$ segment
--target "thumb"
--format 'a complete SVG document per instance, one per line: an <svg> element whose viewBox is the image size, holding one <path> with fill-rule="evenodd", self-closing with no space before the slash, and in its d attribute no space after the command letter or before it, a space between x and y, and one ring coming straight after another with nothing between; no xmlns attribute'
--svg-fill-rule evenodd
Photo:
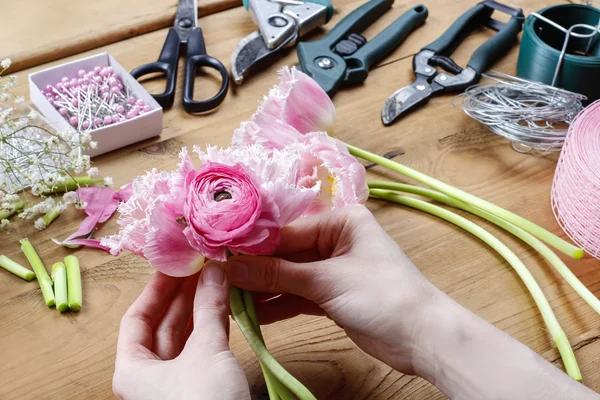
<svg viewBox="0 0 600 400"><path fill-rule="evenodd" d="M231 284L240 288L251 291L271 293L287 293L301 296L316 302L325 293L319 293L328 286L323 284L325 268L316 264L324 264L324 262L306 263L295 263L280 258L251 256L233 256L224 265L227 278Z"/></svg>
<svg viewBox="0 0 600 400"><path fill-rule="evenodd" d="M228 340L229 312L229 286L226 280L222 264L214 261L208 261L204 266L199 277L194 300L193 325L193 330L189 338L187 343L194 347L213 353L229 350Z"/></svg>

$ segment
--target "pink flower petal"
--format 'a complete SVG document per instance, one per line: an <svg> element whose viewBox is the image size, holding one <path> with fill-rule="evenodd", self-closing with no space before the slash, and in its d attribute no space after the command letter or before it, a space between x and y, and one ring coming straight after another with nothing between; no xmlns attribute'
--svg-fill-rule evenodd
<svg viewBox="0 0 600 400"><path fill-rule="evenodd" d="M263 185L271 195L279 210L280 215L279 220L280 225L284 226L289 224L305 213L317 196L320 190L320 185L318 184L309 189L301 189L293 185L289 185L282 181L270 182Z"/></svg>
<svg viewBox="0 0 600 400"><path fill-rule="evenodd" d="M102 245L100 240L94 239L86 239L80 238L78 239L72 239L68 241L60 242L55 239L51 239L58 244L70 248L88 247L95 248L109 252L109 250L106 246Z"/></svg>
<svg viewBox="0 0 600 400"><path fill-rule="evenodd" d="M296 129L302 134L321 131L333 134L336 116L336 110L330 98L317 82L299 70L293 68L291 74L293 81L283 107L281 119ZM281 75L286 77L287 73Z"/></svg>
<svg viewBox="0 0 600 400"><path fill-rule="evenodd" d="M117 194L118 197L121 201L126 202L130 199L133 194L133 185L132 183L128 183L121 188Z"/></svg>
<svg viewBox="0 0 600 400"><path fill-rule="evenodd" d="M204 263L204 258L201 254L191 247L183 232L184 228L168 210L164 203L160 202L156 203L149 220L151 226L146 236L146 244L143 249L144 256L154 268L169 276L182 277L193 275L201 269Z"/></svg>

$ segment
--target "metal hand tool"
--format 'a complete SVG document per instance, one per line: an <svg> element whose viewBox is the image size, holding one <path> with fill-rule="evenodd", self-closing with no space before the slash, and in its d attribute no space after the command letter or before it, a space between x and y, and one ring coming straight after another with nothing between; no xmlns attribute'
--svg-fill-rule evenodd
<svg viewBox="0 0 600 400"><path fill-rule="evenodd" d="M142 76L154 73L161 73L165 75L167 83L165 90L162 94L152 95L163 108L171 108L174 102L178 66L181 44L185 45L187 59L186 63L183 102L184 109L189 113L200 113L210 111L218 107L226 97L229 85L228 71L221 62L207 54L202 31L198 26L198 17L197 13L198 7L197 0L179 0L174 23L174 27L170 29L160 55L158 61L140 66L131 71L131 75L137 79ZM220 74L222 79L221 88L215 96L207 100L195 101L193 97L197 69L205 67L217 70Z"/></svg>
<svg viewBox="0 0 600 400"><path fill-rule="evenodd" d="M522 10L513 8L494 1L487 0L480 3L460 16L437 40L420 50L413 59L413 67L416 78L415 82L410 85L400 89L390 96L383 107L382 118L384 125L389 125L408 112L426 103L431 96L439 93L460 91L479 81L482 73L501 57L505 55L516 41L524 19ZM499 32L478 48L471 57L466 68L462 68L449 57L465 38L476 28L483 25ZM495 9L512 16L506 24L490 18ZM437 72L436 66L440 67L446 72Z"/></svg>
<svg viewBox="0 0 600 400"><path fill-rule="evenodd" d="M310 76L331 96L342 86L361 84L367 78L370 68L390 53L415 29L424 23L428 15L428 9L423 5L418 5L411 8L379 34L369 41L359 34L371 25L392 7L394 0L371 0L355 10L347 16L339 23L322 39L310 42L302 42L298 44L297 49L301 69Z"/></svg>
<svg viewBox="0 0 600 400"><path fill-rule="evenodd" d="M231 57L231 69L234 80L237 84L241 84L244 78L256 64L277 53L282 49L296 44L300 37L329 21L333 14L334 8L328 0L309 0L305 1L293 0L244 0L243 4L250 13L259 30L246 37L238 44Z"/></svg>

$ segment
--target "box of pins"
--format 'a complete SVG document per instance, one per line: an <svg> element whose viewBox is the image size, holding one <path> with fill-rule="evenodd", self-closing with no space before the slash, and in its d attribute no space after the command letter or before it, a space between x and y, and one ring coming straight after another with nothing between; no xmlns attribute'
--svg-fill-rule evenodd
<svg viewBox="0 0 600 400"><path fill-rule="evenodd" d="M162 134L162 109L155 99L107 52L53 67L29 75L30 99L47 120L59 131L74 130L78 132L90 134L96 148L89 148L87 154L93 157Z"/></svg>

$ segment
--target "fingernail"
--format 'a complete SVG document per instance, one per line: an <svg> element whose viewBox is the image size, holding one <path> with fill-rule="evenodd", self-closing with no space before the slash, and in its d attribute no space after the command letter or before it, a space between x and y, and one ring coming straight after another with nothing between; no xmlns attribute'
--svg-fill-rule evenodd
<svg viewBox="0 0 600 400"><path fill-rule="evenodd" d="M208 261L204 266L202 270L201 277L203 284L210 285L219 286L223 285L224 279L224 272L222 267L220 263L213 261Z"/></svg>
<svg viewBox="0 0 600 400"><path fill-rule="evenodd" d="M239 261L232 261L227 262L226 266L228 278L233 282L243 283L248 282L249 278L249 273L247 265Z"/></svg>

